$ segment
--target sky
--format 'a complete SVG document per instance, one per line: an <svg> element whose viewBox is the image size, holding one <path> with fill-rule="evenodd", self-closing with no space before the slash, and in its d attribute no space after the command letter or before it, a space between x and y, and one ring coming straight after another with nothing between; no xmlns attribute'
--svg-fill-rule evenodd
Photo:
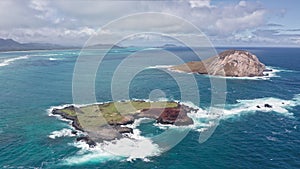
<svg viewBox="0 0 300 169"><path fill-rule="evenodd" d="M55 43L55 44L79 46L83 45L92 36L102 34L106 36L101 43L109 43L109 38L116 39L126 35L134 34L135 32L150 31L161 32L175 37L179 35L187 37L196 36L193 30L178 20L171 17L136 17L132 20L127 20L118 23L118 26L111 28L106 26L108 23L115 22L129 15L146 12L155 12L178 17L185 21L190 23L199 29L209 40L215 46L261 46L300 47L300 24L299 20L300 12L299 8L300 4L300 0L201 0L180 0L148 1L103 1L79 0L0 0L0 38L6 39L10 38L23 43L30 42ZM168 38L164 38L156 35L135 35L131 42L134 44L147 44L150 40L154 43L169 43ZM155 27L155 29L149 29L149 27Z"/></svg>

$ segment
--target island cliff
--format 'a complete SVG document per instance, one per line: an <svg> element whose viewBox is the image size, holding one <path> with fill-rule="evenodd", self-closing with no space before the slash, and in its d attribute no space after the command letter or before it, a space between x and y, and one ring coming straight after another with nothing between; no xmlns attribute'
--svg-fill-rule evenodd
<svg viewBox="0 0 300 169"><path fill-rule="evenodd" d="M247 51L237 50L228 50L223 52L222 52L216 56L207 59L202 61L196 61L190 62L180 65L170 67L170 70L185 72L190 73L195 73L212 75L219 76L242 77L264 76L263 72L266 71L265 65L259 61L257 57L253 54Z"/></svg>

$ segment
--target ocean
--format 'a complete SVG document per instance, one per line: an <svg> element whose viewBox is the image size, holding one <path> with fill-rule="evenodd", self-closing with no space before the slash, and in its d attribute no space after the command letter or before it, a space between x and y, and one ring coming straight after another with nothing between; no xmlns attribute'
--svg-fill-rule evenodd
<svg viewBox="0 0 300 169"><path fill-rule="evenodd" d="M72 129L68 121L63 121L58 117L53 116L48 112L54 107L74 103L72 92L74 67L81 50L18 51L0 53L0 87L1 91L0 100L0 167L5 168L157 168L170 168L281 168L300 168L300 48L241 48L254 53L269 68L274 71L265 78L227 78L223 79L226 83L226 98L224 108L218 125L208 140L203 143L199 143L199 135L213 124L212 116L207 113L211 105L212 87L210 79L220 77L211 77L203 75L190 74L198 85L196 91L187 91L189 96L200 95L199 103L192 100L182 100L181 88L192 89L192 81L185 81L186 74L178 72L170 72L165 68L173 63L164 53L154 48L133 55L141 49L135 48L119 48L111 51L103 58L95 77L95 96L97 102L106 102L118 99L127 99L123 92L127 89L129 99L150 99L163 98L169 100L183 101L192 106L198 105L199 111L190 115L195 123L187 134L178 144L167 151L163 151L150 139L173 127L167 126L153 125L154 121L149 120L139 121L134 124L138 147L127 140L102 145L92 149L83 143L75 141L76 137L71 133ZM175 54L185 62L197 59L193 53L187 48L170 48L166 50ZM135 66L147 63L151 65L138 72L130 79L129 83L121 83L126 77L126 66ZM123 64L130 54L134 64L117 67ZM122 150L121 156L103 150ZM90 56L96 56L101 50L91 51ZM116 81L116 90L112 90L112 84ZM273 108L265 108L263 104L270 104ZM228 48L217 48L218 53ZM121 76L116 77L114 72L119 72ZM86 68L88 69L90 63L88 59Z"/></svg>

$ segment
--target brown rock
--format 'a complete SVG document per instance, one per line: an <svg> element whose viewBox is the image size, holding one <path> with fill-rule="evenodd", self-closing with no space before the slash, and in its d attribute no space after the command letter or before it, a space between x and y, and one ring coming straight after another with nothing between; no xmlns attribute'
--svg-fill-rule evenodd
<svg viewBox="0 0 300 169"><path fill-rule="evenodd" d="M214 75L220 76L243 77L263 76L263 73L266 68L264 64L259 61L257 57L249 52L245 51L237 50L228 50L223 52L216 56L207 59L202 61L189 62L185 64L171 67L170 69L173 70L181 71L189 73L194 73Z"/></svg>
<svg viewBox="0 0 300 169"><path fill-rule="evenodd" d="M184 106L178 106L180 107L172 108L161 108L143 109L141 112L138 116L141 117L145 117L152 118L157 120L157 123L164 124L173 124L179 126L188 125L193 124L193 120L187 116L188 111L187 110Z"/></svg>

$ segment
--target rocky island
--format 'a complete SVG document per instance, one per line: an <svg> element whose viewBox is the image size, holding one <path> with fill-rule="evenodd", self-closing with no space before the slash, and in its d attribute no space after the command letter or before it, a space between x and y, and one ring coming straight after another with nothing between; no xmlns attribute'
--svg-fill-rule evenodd
<svg viewBox="0 0 300 169"><path fill-rule="evenodd" d="M190 73L195 73L212 75L219 76L242 77L264 76L264 71L270 71L272 70L267 70L264 64L260 62L258 58L253 54L247 51L239 50L227 50L220 53L216 56L212 57L202 61L195 61L186 63L181 65L173 66L169 68L170 70L183 72Z"/></svg>
<svg viewBox="0 0 300 169"><path fill-rule="evenodd" d="M77 130L87 133L87 135L83 136L77 137L77 141L83 140L92 147L96 145L96 142L101 142L105 140L112 140L124 137L124 133L132 133L133 129L125 125L133 124L136 119L143 118L148 118L155 119L156 123L163 124L168 124L180 126L189 125L193 124L193 120L187 116L187 113L197 110L182 104L176 102L168 101L151 102L141 101L136 101L110 102L108 103L94 104L78 107L73 105L67 106L63 108L54 108L51 113L55 115L59 115L64 118L72 121L72 126ZM74 130L74 135L76 132Z"/></svg>

